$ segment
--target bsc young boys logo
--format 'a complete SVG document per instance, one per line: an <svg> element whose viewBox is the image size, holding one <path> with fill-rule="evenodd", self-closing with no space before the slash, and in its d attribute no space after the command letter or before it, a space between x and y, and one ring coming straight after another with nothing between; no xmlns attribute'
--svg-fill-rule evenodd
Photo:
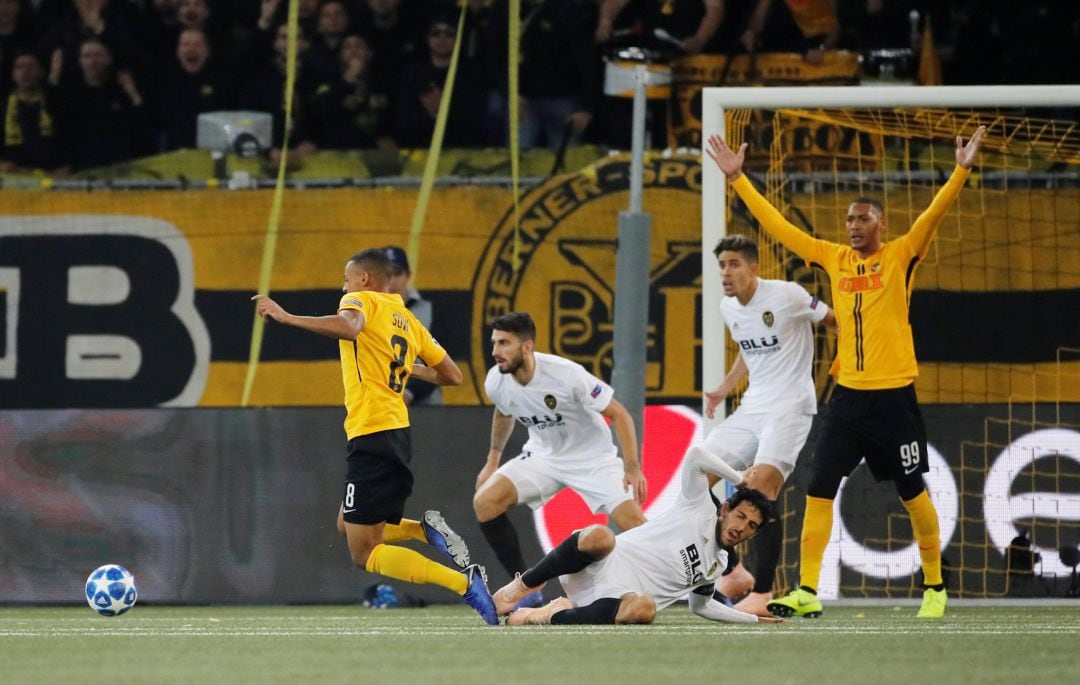
<svg viewBox="0 0 1080 685"><path fill-rule="evenodd" d="M491 363L489 352L490 321L511 310L532 312L537 325L537 349L575 360L599 378L609 379L612 362L615 269L618 214L628 205L629 160L625 157L607 159L579 172L557 177L531 191L522 201L516 271L514 222L511 211L493 232L473 281L474 300L471 375L477 395L483 397L483 383ZM644 206L654 212L652 273L640 275L651 283L647 381L650 397L677 400L698 396L700 372L700 284L701 262L700 235L692 229L700 225L701 166L696 156L646 160L644 171Z"/></svg>

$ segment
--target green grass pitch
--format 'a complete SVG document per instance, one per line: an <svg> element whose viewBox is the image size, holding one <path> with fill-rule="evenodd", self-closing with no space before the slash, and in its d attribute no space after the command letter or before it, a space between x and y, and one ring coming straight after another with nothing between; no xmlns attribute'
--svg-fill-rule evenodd
<svg viewBox="0 0 1080 685"><path fill-rule="evenodd" d="M928 685L932 683L1029 683L1035 685L1080 682L1080 603L1075 606L952 606L944 621L915 620L913 606L828 606L822 619L795 619L781 626L737 626L711 623L693 616L683 604L669 608L652 626L488 627L463 606L376 610L353 606L235 607L138 607L118 618L97 617L88 607L38 608L0 608L0 681L13 684L174 683L353 683L359 685L430 683L440 685L703 683L842 683Z"/></svg>

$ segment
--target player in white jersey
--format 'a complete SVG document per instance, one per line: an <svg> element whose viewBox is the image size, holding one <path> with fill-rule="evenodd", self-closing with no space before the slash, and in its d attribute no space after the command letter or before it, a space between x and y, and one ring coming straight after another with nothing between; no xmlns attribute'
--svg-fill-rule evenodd
<svg viewBox="0 0 1080 685"><path fill-rule="evenodd" d="M713 418L717 407L748 373L750 382L738 409L712 430L704 440L704 446L736 469L746 470L747 485L764 493L772 502L775 511L780 490L791 473L810 430L817 403L812 371L814 352L812 323L822 322L835 327L835 317L829 308L796 283L759 278L758 249L752 238L733 234L720 240L714 250L721 272L725 297L720 304L723 317L740 354L720 386L706 394L706 416ZM749 594L735 607L762 616L770 615L765 605L771 599L772 583L782 544L782 526L772 526L753 544L753 576L741 567L726 577L720 588L724 594Z"/></svg>
<svg viewBox="0 0 1080 685"><path fill-rule="evenodd" d="M607 527L594 525L575 532L532 567L494 594L498 613L508 611L518 599L536 591L556 575L569 597L556 599L542 608L519 608L508 615L507 624L651 624L657 612L689 594L691 611L709 620L740 623L777 622L775 618L761 617L733 609L713 598L715 584L727 565L728 549L752 537L769 519L770 503L760 491L742 487L720 507L710 492L710 475L722 477L739 486L743 475L728 466L723 460L699 445L689 449L683 463L678 496L673 506L641 526L616 536Z"/></svg>
<svg viewBox="0 0 1080 685"><path fill-rule="evenodd" d="M484 388L494 405L490 448L485 465L478 476L473 504L480 528L511 578L526 568L516 531L505 512L519 502L537 509L567 486L582 497L594 513L606 513L621 531L633 528L645 522L641 507L646 495L646 481L641 472L635 428L632 417L613 396L613 388L576 363L554 355L535 352L535 325L529 313L513 312L497 317L492 324L493 357L497 365L488 372ZM500 466L501 455L517 421L528 428L529 437L520 455ZM610 419L623 454L620 460L604 417ZM539 594L525 599L532 606L543 599Z"/></svg>

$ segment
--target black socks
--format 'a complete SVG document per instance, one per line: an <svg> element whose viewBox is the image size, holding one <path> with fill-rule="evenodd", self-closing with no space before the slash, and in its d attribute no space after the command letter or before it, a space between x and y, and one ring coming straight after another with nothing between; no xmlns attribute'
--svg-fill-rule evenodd
<svg viewBox="0 0 1080 685"><path fill-rule="evenodd" d="M617 598L602 598L586 606L568 609L557 612L551 616L551 624L589 624L593 625L604 624L614 624L619 608L621 600Z"/></svg>
<svg viewBox="0 0 1080 685"><path fill-rule="evenodd" d="M518 535L507 515L504 513L496 518L489 521L479 523L482 532L496 556L511 578L526 568L526 564L521 551Z"/></svg>
<svg viewBox="0 0 1080 685"><path fill-rule="evenodd" d="M523 573L521 580L528 587L535 587L557 576L570 574L581 570L597 560L578 549L578 538L581 531L576 531L565 540L555 547L536 564Z"/></svg>
<svg viewBox="0 0 1080 685"><path fill-rule="evenodd" d="M752 591L756 593L771 593L776 569L780 559L783 540L783 526L779 520L773 520L764 525L751 542L751 564L749 569L756 581ZM772 501L773 512L780 512L778 501Z"/></svg>

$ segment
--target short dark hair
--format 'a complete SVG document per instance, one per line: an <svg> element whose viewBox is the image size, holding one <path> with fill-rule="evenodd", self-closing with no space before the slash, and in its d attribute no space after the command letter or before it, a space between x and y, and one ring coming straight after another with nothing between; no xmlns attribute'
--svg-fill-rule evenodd
<svg viewBox="0 0 1080 685"><path fill-rule="evenodd" d="M510 312L495 318L491 325L492 329L512 333L523 341L530 340L535 340L536 332L536 328L535 323L530 314L523 312Z"/></svg>
<svg viewBox="0 0 1080 685"><path fill-rule="evenodd" d="M111 58L114 51L104 39L97 35L89 35L81 38L79 45L80 53L82 47L89 44L97 44L102 46L109 54Z"/></svg>
<svg viewBox="0 0 1080 685"><path fill-rule="evenodd" d="M728 506L729 511L734 510L737 506L743 502L747 502L761 513L763 521L762 526L770 522L774 514L772 504L768 498L759 490L751 488L739 488L725 502Z"/></svg>
<svg viewBox="0 0 1080 685"><path fill-rule="evenodd" d="M749 263L758 263L759 257L758 247L756 241L749 237L739 234L734 234L723 237L719 240L713 251L714 256L718 257L723 251L733 251L740 252L746 259Z"/></svg>
<svg viewBox="0 0 1080 685"><path fill-rule="evenodd" d="M850 203L851 205L858 204L866 204L872 206L880 215L884 216L884 209L882 204L878 199L862 196L855 199Z"/></svg>
<svg viewBox="0 0 1080 685"><path fill-rule="evenodd" d="M32 57L38 64L38 66L44 70L49 63L42 54L35 50L30 48L23 47L16 49L12 62L12 66L20 57Z"/></svg>
<svg viewBox="0 0 1080 685"><path fill-rule="evenodd" d="M395 268L383 248L368 248L353 255L349 259L353 264L372 275L377 282L385 282L394 274Z"/></svg>

